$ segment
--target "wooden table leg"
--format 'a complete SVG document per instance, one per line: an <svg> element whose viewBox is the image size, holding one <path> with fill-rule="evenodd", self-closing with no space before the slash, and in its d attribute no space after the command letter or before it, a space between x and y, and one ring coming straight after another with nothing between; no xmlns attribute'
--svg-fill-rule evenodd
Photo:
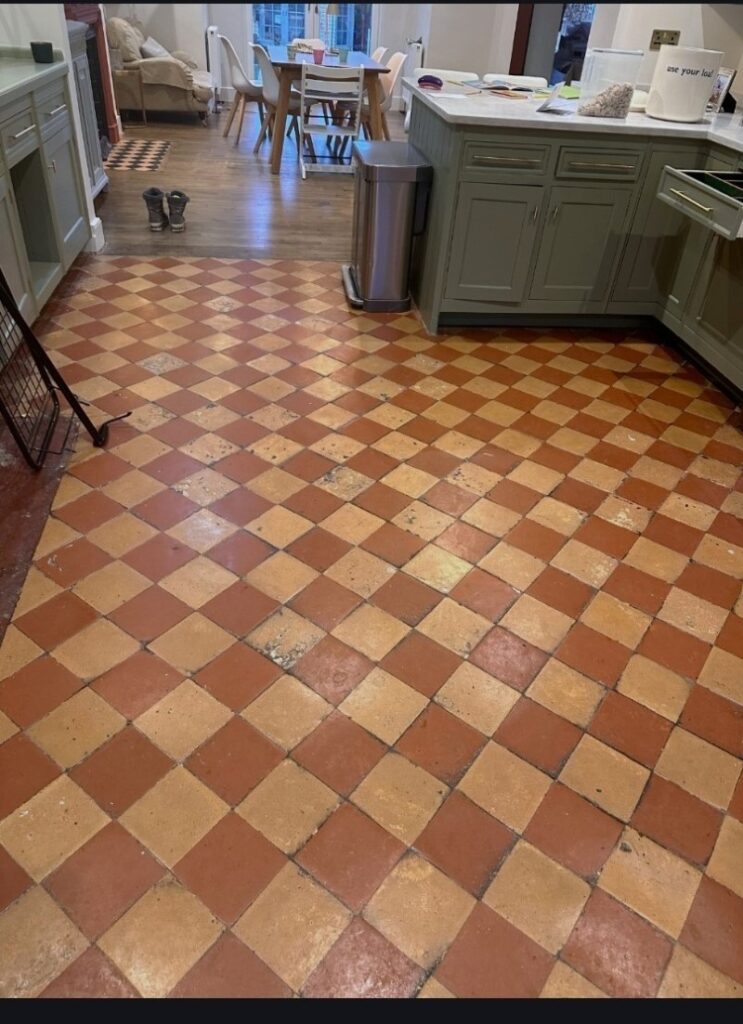
<svg viewBox="0 0 743 1024"><path fill-rule="evenodd" d="M368 98L369 106L370 128L372 140L384 140L384 135L381 106L382 92L380 87L378 75L369 75L365 77L365 82Z"/></svg>
<svg viewBox="0 0 743 1024"><path fill-rule="evenodd" d="M278 174L280 170L288 109L289 105L291 86L291 76L284 70L279 72L280 76L280 83L278 103L275 113L271 157L271 170L272 174Z"/></svg>

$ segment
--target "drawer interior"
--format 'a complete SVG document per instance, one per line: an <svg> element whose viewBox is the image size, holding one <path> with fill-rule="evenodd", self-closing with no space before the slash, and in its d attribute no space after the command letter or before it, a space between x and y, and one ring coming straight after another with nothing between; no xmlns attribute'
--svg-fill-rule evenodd
<svg viewBox="0 0 743 1024"><path fill-rule="evenodd" d="M697 170L684 172L686 176L692 180L709 187L730 198L743 202L743 171L730 172Z"/></svg>

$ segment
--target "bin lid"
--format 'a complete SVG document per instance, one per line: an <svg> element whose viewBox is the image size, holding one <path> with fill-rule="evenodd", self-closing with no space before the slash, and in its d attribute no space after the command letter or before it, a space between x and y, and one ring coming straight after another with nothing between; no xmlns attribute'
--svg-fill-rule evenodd
<svg viewBox="0 0 743 1024"><path fill-rule="evenodd" d="M421 153L407 142L387 141L374 141L370 142L356 141L353 146L353 156L358 164L365 180L372 181L407 182L431 181L432 167Z"/></svg>

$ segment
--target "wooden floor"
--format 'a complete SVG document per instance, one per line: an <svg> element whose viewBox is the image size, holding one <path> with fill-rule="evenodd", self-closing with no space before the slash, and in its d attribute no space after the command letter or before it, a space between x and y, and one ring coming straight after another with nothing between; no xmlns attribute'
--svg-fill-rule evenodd
<svg viewBox="0 0 743 1024"><path fill-rule="evenodd" d="M228 138L221 137L230 111L225 108L220 115L212 115L207 129L195 120L186 122L152 121L147 127L137 123L126 125L126 132L131 138L170 141L172 147L162 170L148 174L130 171L112 171L108 188L95 202L104 227L107 254L206 256L242 258L295 258L343 260L350 256L353 175L315 174L302 181L294 141L286 139L281 173L277 176L270 174L270 144L266 141L257 157L252 151L258 132L258 120L254 108L248 110L239 147L234 147L234 129ZM184 190L192 199L186 210L187 228L183 234L149 232L142 192L150 186ZM402 114L388 114L392 139L404 139Z"/></svg>

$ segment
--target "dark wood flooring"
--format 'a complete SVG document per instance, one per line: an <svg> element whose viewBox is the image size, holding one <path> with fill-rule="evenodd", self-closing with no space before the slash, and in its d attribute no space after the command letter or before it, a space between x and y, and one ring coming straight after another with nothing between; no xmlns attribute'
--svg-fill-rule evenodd
<svg viewBox="0 0 743 1024"><path fill-rule="evenodd" d="M104 226L107 253L120 254L247 258L279 258L345 260L350 256L353 176L342 174L314 174L302 181L294 141L286 139L280 175L270 174L270 145L266 141L257 156L252 151L259 130L255 106L249 105L239 146L234 145L235 127L226 139L222 135L230 109L212 116L206 129L197 121L151 121L147 126L134 122L126 125L126 133L135 138L171 141L171 150L162 170L148 174L131 171L111 171L109 188L99 196L97 207ZM186 210L187 228L183 234L149 232L142 192L149 186L185 190L191 200ZM392 113L388 117L392 139L405 139L402 113Z"/></svg>

